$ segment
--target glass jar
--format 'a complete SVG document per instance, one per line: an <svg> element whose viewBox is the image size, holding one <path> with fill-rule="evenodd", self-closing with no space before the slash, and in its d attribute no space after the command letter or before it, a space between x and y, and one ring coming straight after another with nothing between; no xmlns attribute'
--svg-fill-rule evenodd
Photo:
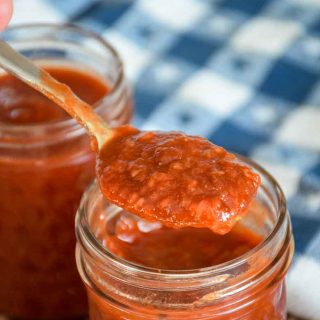
<svg viewBox="0 0 320 320"><path fill-rule="evenodd" d="M200 320L281 320L286 319L286 297L284 277L290 264L293 253L293 240L290 220L286 207L286 201L282 192L276 181L263 168L243 157L244 162L260 174L262 179L262 184L247 216L241 220L242 226L263 237L263 242L238 258L222 264L206 268L183 271L173 271L154 269L137 265L124 260L104 247L95 235L101 232L101 220L105 226L117 214L121 214L121 209L105 201L96 183L84 194L76 219L76 230L78 242L76 250L77 268L88 290L90 320L118 320L122 319L139 320L145 319Z"/></svg>
<svg viewBox="0 0 320 320"><path fill-rule="evenodd" d="M11 125L0 122L0 314L21 319L73 319L87 314L87 307L85 290L77 271L74 259L75 236L74 231L74 218L83 192L92 181L95 175L95 157L90 148L89 140L85 131L72 119L67 118L60 121L30 125ZM70 67L94 74L106 82L109 92L93 106L99 114L113 126L128 123L132 113L132 100L130 91L124 77L122 63L117 53L107 42L95 34L71 25L64 26L41 24L9 28L1 36L20 52L38 63L48 66Z"/></svg>

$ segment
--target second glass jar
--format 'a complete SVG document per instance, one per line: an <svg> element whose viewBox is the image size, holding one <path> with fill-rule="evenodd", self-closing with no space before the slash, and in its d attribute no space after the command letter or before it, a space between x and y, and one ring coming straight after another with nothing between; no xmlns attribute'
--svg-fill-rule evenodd
<svg viewBox="0 0 320 320"><path fill-rule="evenodd" d="M91 151L88 137L84 130L72 119L67 118L58 121L29 124L10 124L0 121L0 309L0 313L12 318L27 319L73 319L86 315L87 305L84 289L76 269L74 258L75 237L74 232L74 218L82 193L94 177L95 156ZM100 79L106 84L108 91L94 106L97 112L113 126L128 123L132 113L132 100L130 91L124 77L122 62L116 52L106 41L94 34L74 26L40 25L27 25L12 28L3 33L2 37L23 54L46 67L74 69ZM89 84L82 83L80 90L84 92L90 88Z"/></svg>

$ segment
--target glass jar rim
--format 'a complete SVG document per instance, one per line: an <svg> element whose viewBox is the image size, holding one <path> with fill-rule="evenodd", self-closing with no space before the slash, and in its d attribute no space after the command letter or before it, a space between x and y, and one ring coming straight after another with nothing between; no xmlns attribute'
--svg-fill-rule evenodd
<svg viewBox="0 0 320 320"><path fill-rule="evenodd" d="M112 56L117 64L117 75L113 84L105 95L95 103L93 104L93 108L99 113L103 101L108 98L111 99L112 96L122 84L124 80L124 69L122 59L114 47L105 39L96 33L74 24L70 23L61 24L57 23L27 23L23 24L17 24L10 26L2 33L2 37L7 33L30 28L52 28L62 30L70 30L75 31L83 35L96 40L98 42L106 49L111 52ZM1 130L7 130L13 133L23 133L26 129L29 131L40 132L45 129L60 130L68 128L77 131L83 131L84 130L73 118L68 118L66 119L44 123L21 125L22 124L16 125L0 123Z"/></svg>
<svg viewBox="0 0 320 320"><path fill-rule="evenodd" d="M124 269L135 274L150 279L156 277L160 277L166 282L183 280L190 281L197 281L206 278L215 274L224 274L228 271L238 267L250 259L254 255L259 253L273 241L279 234L283 226L288 219L287 207L285 197L283 192L277 181L263 168L252 160L240 155L237 155L241 161L248 165L265 177L275 191L278 203L278 209L279 213L272 230L266 238L259 244L241 256L230 261L209 267L197 269L181 270L163 270L142 266L125 260L112 253L100 243L91 231L87 215L86 207L89 203L89 194L98 187L95 181L84 194L81 200L80 206L77 213L76 220L76 230L77 238L82 248L87 249L82 241L89 243L90 250L94 251L95 257L99 257L101 264L104 260L110 262L118 269ZM286 234L290 233L286 238L282 246L282 251L286 251L290 244L291 234L290 223L287 223Z"/></svg>

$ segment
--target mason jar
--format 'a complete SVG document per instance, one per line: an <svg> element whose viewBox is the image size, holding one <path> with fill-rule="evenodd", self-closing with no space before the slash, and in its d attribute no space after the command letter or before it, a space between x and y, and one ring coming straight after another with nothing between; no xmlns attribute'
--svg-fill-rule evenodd
<svg viewBox="0 0 320 320"><path fill-rule="evenodd" d="M86 286L88 295L90 320L158 320L162 319L175 320L277 320L286 320L286 300L285 277L293 255L293 240L290 220L286 205L286 200L278 184L270 174L253 162L245 158L241 158L244 163L261 175L262 183L248 213L238 224L262 238L260 243L242 255L230 261L204 268L188 270L168 270L151 268L128 261L112 250L97 236L103 232L107 233L105 239L115 232L114 221L129 214L104 199L97 184L93 184L83 196L76 218L76 230L78 242L76 249L77 266L82 279Z"/></svg>
<svg viewBox="0 0 320 320"><path fill-rule="evenodd" d="M87 134L74 120L67 116L53 121L32 121L33 117L42 112L41 105L35 112L35 101L27 99L22 102L22 110L13 106L9 116L26 112L31 121L14 122L0 120L0 313L9 317L23 319L74 319L86 315L87 309L85 290L77 271L74 256L75 239L74 230L74 219L82 193L92 181L95 175L95 156L91 150ZM85 79L94 79L107 87L107 91L93 103L93 107L112 127L130 122L132 111L132 97L124 75L122 61L112 46L96 34L71 25L34 24L9 28L0 36L21 53L49 70L58 70L71 73L82 74L82 78L70 81L77 84L73 89L85 98L90 94L91 82L86 83ZM0 106L0 114L6 112L6 95L4 105ZM0 72L0 77L6 74ZM10 94L10 88L5 93Z"/></svg>

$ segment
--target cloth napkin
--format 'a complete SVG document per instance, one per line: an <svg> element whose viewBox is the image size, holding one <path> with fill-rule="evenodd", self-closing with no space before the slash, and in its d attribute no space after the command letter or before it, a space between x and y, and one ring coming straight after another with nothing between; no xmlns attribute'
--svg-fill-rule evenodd
<svg viewBox="0 0 320 320"><path fill-rule="evenodd" d="M75 1L55 0L16 0L13 24L27 22L73 22L95 31L112 42L124 59L127 74L133 85L136 104L135 125L145 129L180 130L190 134L202 135L232 151L251 157L262 165L276 177L286 194L292 219L296 246L295 259L288 276L288 308L293 314L309 319L320 320L320 77L320 0L151 0L129 1L119 0L109 1L79 0Z"/></svg>

